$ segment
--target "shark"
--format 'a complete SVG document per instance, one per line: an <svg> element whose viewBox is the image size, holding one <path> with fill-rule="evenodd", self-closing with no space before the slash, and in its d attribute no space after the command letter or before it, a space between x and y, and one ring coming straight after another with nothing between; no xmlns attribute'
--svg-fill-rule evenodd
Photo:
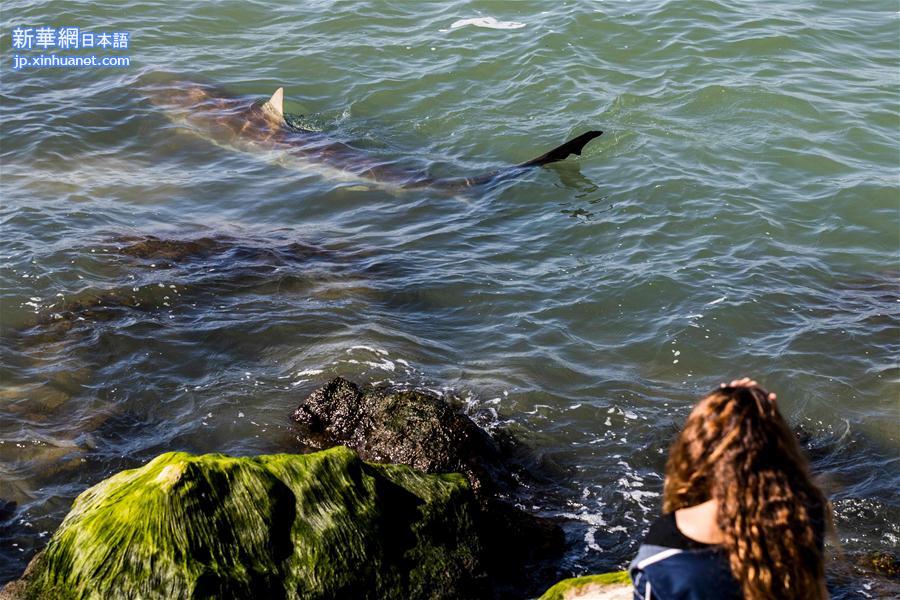
<svg viewBox="0 0 900 600"><path fill-rule="evenodd" d="M487 186L518 177L531 170L581 154L584 147L604 132L597 130L587 131L530 160L470 176L434 177L424 171L405 167L398 161L384 159L335 139L324 132L304 130L290 124L284 113L284 88L280 87L269 97L264 99L233 95L215 85L175 78L146 85L146 92L151 102L165 111L171 120L218 146L256 154L268 154L274 162L313 172L337 181L398 190L429 189L455 191Z"/></svg>

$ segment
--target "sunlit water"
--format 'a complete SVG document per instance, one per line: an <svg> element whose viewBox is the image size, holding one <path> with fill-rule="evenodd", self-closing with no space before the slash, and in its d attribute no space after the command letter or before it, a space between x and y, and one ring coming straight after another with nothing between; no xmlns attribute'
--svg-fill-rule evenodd
<svg viewBox="0 0 900 600"><path fill-rule="evenodd" d="M523 505L543 515L565 517L570 548L560 569L579 573L621 567L630 559L650 519L658 512L666 447L695 398L730 376L753 374L778 393L782 410L808 433L814 464L836 506L838 535L846 554L896 550L900 534L898 411L900 285L898 14L894 3L582 2L460 2L303 2L293 7L255 3L119 3L5 2L2 17L2 269L2 356L0 400L0 498L17 502L16 514L0 526L0 582L16 577L53 531L78 493L110 474L168 450L245 454L296 450L287 416L307 393L333 376L433 389L457 400L486 427L508 429L528 447L525 457L553 491L521 495ZM288 111L302 124L371 151L375 157L448 176L474 174L528 159L589 128L606 131L581 156L489 189L459 194L368 189L213 144L173 122L141 92L144 78L163 71L195 77L259 99L285 85ZM44 25L131 32L130 68L12 71L11 28ZM156 260L121 252L147 235L180 240L207 239L207 250L181 260ZM481 16L516 25L499 29L453 23Z"/></svg>

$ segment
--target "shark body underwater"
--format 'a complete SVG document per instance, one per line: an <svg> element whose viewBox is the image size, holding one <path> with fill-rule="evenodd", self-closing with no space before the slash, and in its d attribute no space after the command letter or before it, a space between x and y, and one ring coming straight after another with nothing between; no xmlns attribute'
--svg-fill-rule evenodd
<svg viewBox="0 0 900 600"><path fill-rule="evenodd" d="M468 177L432 177L423 171L405 169L391 161L379 160L368 153L336 140L321 132L300 130L289 125L285 118L283 88L279 88L267 101L232 96L215 86L180 80L149 84L145 89L151 102L164 110L176 124L186 127L216 145L253 153L271 153L276 162L315 172L331 179L396 190L432 189L452 191L487 185L514 178L534 168L560 161L571 155L580 155L586 143L601 135L602 131L588 131L537 157L522 163Z"/></svg>

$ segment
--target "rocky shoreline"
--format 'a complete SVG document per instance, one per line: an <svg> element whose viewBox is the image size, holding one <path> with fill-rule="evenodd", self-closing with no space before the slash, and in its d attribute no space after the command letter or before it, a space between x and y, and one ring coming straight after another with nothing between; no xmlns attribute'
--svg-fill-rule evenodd
<svg viewBox="0 0 900 600"><path fill-rule="evenodd" d="M0 589L0 600L108 598L387 598L410 599L537 598L544 600L624 600L632 596L626 572L574 577L559 565L567 545L559 522L528 513L515 500L529 474L512 463L495 439L442 398L423 391L360 387L337 377L310 394L292 414L298 453L245 457L167 452L136 469L119 472L81 493L44 550L33 558L22 577ZM890 590L898 572L896 556L882 555L831 564L831 579L852 578L854 567L883 574Z"/></svg>
<svg viewBox="0 0 900 600"><path fill-rule="evenodd" d="M234 458L218 454L196 456L181 452L164 453L140 468L119 472L82 493L44 550L33 559L20 580L9 583L0 593L3 600L39 598L189 597L354 598L518 598L539 596L560 574L554 565L566 546L560 524L525 512L511 501L518 481L492 437L438 396L416 391L361 388L338 377L310 394L293 413L298 443L306 453ZM555 586L548 598L566 598L581 585Z"/></svg>
<svg viewBox="0 0 900 600"><path fill-rule="evenodd" d="M496 442L467 416L459 413L443 399L431 394L411 390L363 389L342 378L335 378L305 399L295 411L292 418L297 424L297 439L304 448L320 449L341 445L355 450L366 461L404 465L424 473L460 473L466 478L478 504L479 528L484 542L486 567L498 589L519 593L538 593L556 574L552 564L565 550L564 534L558 523L531 514L519 508L512 502L518 482Z"/></svg>

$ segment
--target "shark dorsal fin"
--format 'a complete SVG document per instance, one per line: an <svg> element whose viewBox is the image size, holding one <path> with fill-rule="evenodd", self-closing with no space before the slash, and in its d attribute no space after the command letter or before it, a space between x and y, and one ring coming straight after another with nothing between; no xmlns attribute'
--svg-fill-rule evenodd
<svg viewBox="0 0 900 600"><path fill-rule="evenodd" d="M274 112L276 116L283 118L283 98L284 92L283 87L279 87L265 104L265 106L269 108Z"/></svg>

